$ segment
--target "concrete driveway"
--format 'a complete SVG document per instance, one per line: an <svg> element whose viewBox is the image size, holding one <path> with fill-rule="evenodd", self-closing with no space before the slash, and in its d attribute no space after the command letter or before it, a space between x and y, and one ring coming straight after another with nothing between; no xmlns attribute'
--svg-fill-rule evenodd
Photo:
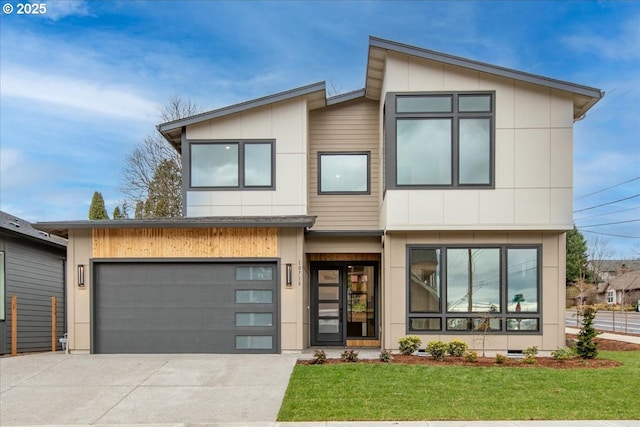
<svg viewBox="0 0 640 427"><path fill-rule="evenodd" d="M0 358L0 425L139 424L241 423L275 421L296 359L296 355L228 355L206 354L154 355L67 355L60 353L45 353L22 356Z"/></svg>

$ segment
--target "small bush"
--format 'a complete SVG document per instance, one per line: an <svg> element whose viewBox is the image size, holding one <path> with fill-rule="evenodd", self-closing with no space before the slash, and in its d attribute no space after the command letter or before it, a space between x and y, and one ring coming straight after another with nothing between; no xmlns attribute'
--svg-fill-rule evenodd
<svg viewBox="0 0 640 427"><path fill-rule="evenodd" d="M498 364L505 364L508 360L507 356L503 354L497 354L495 359L495 363Z"/></svg>
<svg viewBox="0 0 640 427"><path fill-rule="evenodd" d="M468 351L464 353L465 360L468 362L477 362L477 352L473 351Z"/></svg>
<svg viewBox="0 0 640 427"><path fill-rule="evenodd" d="M538 350L537 346L533 346L528 348L523 351L523 353L525 357L523 361L528 364L535 364L537 363L536 358L537 352L538 354Z"/></svg>
<svg viewBox="0 0 640 427"><path fill-rule="evenodd" d="M425 348L427 352L433 356L436 360L440 361L444 360L448 350L448 345L441 341L430 341Z"/></svg>
<svg viewBox="0 0 640 427"><path fill-rule="evenodd" d="M380 361L384 363L389 363L394 359L390 351L384 350L383 352L382 350L379 356Z"/></svg>
<svg viewBox="0 0 640 427"><path fill-rule="evenodd" d="M346 350L341 353L341 360L344 362L358 362L358 352L357 352L353 350Z"/></svg>
<svg viewBox="0 0 640 427"><path fill-rule="evenodd" d="M575 357L575 352L573 349L564 347L566 348L560 348L551 352L552 357L557 360L569 360Z"/></svg>
<svg viewBox="0 0 640 427"><path fill-rule="evenodd" d="M406 336L398 340L400 353L404 355L411 355L417 351L421 344L421 339L416 336Z"/></svg>
<svg viewBox="0 0 640 427"><path fill-rule="evenodd" d="M315 362L315 364L322 364L326 362L327 357L325 351L321 350L315 350L313 355Z"/></svg>
<svg viewBox="0 0 640 427"><path fill-rule="evenodd" d="M448 344L448 350L447 350L450 355L456 357L462 357L468 349L468 345L465 342L455 339Z"/></svg>

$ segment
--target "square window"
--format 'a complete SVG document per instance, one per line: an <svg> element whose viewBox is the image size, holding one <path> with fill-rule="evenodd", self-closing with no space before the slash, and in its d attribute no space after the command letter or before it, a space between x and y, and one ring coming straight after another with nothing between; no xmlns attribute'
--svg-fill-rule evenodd
<svg viewBox="0 0 640 427"><path fill-rule="evenodd" d="M370 155L368 152L358 153L321 153L318 153L318 168L319 172L318 183L318 193L323 194L358 193L365 194L369 194L369 159Z"/></svg>

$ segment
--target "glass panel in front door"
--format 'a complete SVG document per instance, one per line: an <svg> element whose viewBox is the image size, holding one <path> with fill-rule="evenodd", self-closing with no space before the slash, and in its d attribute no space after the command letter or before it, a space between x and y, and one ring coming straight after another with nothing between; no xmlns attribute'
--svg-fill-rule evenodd
<svg viewBox="0 0 640 427"><path fill-rule="evenodd" d="M316 316L316 343L339 344L343 341L341 314L341 294L340 289L341 277L341 273L340 269L319 269L317 272Z"/></svg>
<svg viewBox="0 0 640 427"><path fill-rule="evenodd" d="M376 326L375 313L376 296L375 295L374 266L348 266L347 282L347 336L350 338L371 338L375 337L375 328Z"/></svg>

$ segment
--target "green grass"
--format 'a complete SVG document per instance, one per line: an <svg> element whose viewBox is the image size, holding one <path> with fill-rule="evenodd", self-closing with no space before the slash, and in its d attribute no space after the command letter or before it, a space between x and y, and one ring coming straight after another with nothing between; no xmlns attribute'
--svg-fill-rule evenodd
<svg viewBox="0 0 640 427"><path fill-rule="evenodd" d="M296 365L278 417L278 421L401 420L526 420L640 419L640 352L601 352L599 358L618 360L625 365L619 367L603 369L555 369L545 368L433 366L384 364Z"/></svg>

